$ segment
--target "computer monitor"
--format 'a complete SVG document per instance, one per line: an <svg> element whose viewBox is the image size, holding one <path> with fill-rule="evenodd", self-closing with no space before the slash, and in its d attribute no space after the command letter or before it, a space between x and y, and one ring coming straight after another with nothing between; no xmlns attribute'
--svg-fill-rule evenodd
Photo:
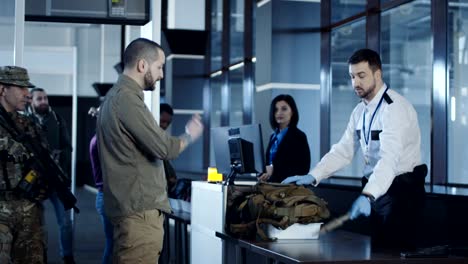
<svg viewBox="0 0 468 264"><path fill-rule="evenodd" d="M237 176L254 178L265 171L265 160L262 136L261 128L261 124L254 124L232 127L219 127L211 129L212 139L212 143L214 147L214 151L217 170L225 176L231 174L234 169Z"/></svg>

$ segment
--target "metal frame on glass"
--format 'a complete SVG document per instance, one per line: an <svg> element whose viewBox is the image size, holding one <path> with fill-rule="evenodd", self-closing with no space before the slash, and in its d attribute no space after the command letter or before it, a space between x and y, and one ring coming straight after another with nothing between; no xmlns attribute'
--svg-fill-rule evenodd
<svg viewBox="0 0 468 264"><path fill-rule="evenodd" d="M242 62L244 63L242 119L243 124L251 124L253 121L253 104L254 82L253 49L253 19L254 5L253 0L244 0L244 44L243 42L244 59L238 62L230 63L230 13L231 11L230 0L223 0L223 14L222 37L222 63L219 69L211 69L211 60L210 56L212 47L211 48L210 34L207 34L206 52L205 61L205 82L203 99L204 119L205 130L204 135L204 153L203 164L205 168L209 165L210 149L210 141L211 115L212 106L211 101L211 85L210 76L216 72L221 72L222 84L221 92L222 96L221 109L221 126L226 126L230 125L230 121L229 114L231 110L230 93L231 86L229 82L229 70L231 66ZM212 0L205 0L205 30L211 33L211 14Z"/></svg>
<svg viewBox="0 0 468 264"><path fill-rule="evenodd" d="M244 42L244 69L243 92L243 124L251 124L253 121L253 105L254 83L254 68L252 58L253 60L253 11L254 5L253 0L244 0Z"/></svg>
<svg viewBox="0 0 468 264"><path fill-rule="evenodd" d="M432 116L433 128L431 141L432 146L431 151L431 161L432 166L431 171L431 180L432 184L448 184L447 145L447 90L448 92L447 69L447 19L448 3L445 1L432 1L431 5L433 22L432 25L433 35L434 55L433 67Z"/></svg>
<svg viewBox="0 0 468 264"><path fill-rule="evenodd" d="M204 62L204 70L205 74L204 78L203 97L203 109L204 113L203 118L203 123L205 127L203 134L203 167L206 168L209 166L210 158L210 137L211 117L211 110L212 106L211 101L211 88L210 81L211 60L210 56L211 52L211 47L210 34L206 34L206 50ZM205 28L206 32L211 32L211 0L205 0Z"/></svg>
<svg viewBox="0 0 468 264"><path fill-rule="evenodd" d="M331 85L331 29L330 25L331 21L331 5L330 1L321 1L321 25L322 29L321 36L321 54L320 75L321 89L320 124L320 133L321 137L320 144L320 156L322 157L330 150L330 117Z"/></svg>

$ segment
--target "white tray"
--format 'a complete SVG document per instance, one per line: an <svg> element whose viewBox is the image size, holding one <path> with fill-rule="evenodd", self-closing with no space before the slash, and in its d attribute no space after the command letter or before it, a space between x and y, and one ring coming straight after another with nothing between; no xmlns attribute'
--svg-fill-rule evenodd
<svg viewBox="0 0 468 264"><path fill-rule="evenodd" d="M268 237L272 238L283 239L318 239L320 230L322 223L318 223L302 224L297 223L290 226L284 230L278 229L271 225L268 225L267 233L268 231Z"/></svg>

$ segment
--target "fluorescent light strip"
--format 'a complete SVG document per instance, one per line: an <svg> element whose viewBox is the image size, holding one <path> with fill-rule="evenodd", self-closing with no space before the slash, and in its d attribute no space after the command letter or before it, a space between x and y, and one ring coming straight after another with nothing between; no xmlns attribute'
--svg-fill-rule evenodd
<svg viewBox="0 0 468 264"><path fill-rule="evenodd" d="M320 84L308 84L288 83L266 83L268 84L261 85L256 87L256 92L259 92L274 89L283 89L304 90L320 90Z"/></svg>
<svg viewBox="0 0 468 264"><path fill-rule="evenodd" d="M204 59L204 56L202 55L198 55L182 54L172 54L168 56L166 60L179 59Z"/></svg>
<svg viewBox="0 0 468 264"><path fill-rule="evenodd" d="M257 3L257 7L260 7L268 3L269 2L271 1L269 0L264 0L262 1L261 1Z"/></svg>
<svg viewBox="0 0 468 264"><path fill-rule="evenodd" d="M210 73L210 77L214 77L218 76L222 74L222 71L220 70L215 72L211 74Z"/></svg>
<svg viewBox="0 0 468 264"><path fill-rule="evenodd" d="M244 66L244 62L240 62L240 63L235 64L229 67L229 69L230 71L240 68Z"/></svg>
<svg viewBox="0 0 468 264"><path fill-rule="evenodd" d="M449 7L468 7L468 4L466 3L448 2L450 3L448 3Z"/></svg>
<svg viewBox="0 0 468 264"><path fill-rule="evenodd" d="M203 110L185 109L174 109L174 114L187 115L199 114L203 114Z"/></svg>

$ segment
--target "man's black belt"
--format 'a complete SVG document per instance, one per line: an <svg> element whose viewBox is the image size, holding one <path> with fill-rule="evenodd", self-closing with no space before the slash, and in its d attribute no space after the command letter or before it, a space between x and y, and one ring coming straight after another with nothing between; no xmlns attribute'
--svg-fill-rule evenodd
<svg viewBox="0 0 468 264"><path fill-rule="evenodd" d="M422 164L415 167L414 168L412 172L409 172L398 175L395 177L394 182L399 181L406 184L412 185L416 184L417 185L423 184L423 186L425 182L425 178L428 172L428 169L426 164ZM362 187L363 187L367 184L368 180L366 177L362 177Z"/></svg>

